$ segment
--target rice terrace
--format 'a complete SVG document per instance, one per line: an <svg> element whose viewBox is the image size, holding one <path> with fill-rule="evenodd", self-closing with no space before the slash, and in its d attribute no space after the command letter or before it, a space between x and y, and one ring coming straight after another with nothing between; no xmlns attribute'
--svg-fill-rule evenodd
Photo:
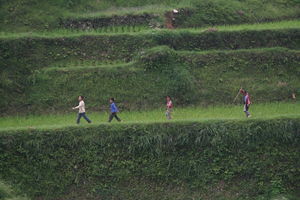
<svg viewBox="0 0 300 200"><path fill-rule="evenodd" d="M0 200L300 200L300 0L53 0L49 1L33 0L0 0Z"/></svg>

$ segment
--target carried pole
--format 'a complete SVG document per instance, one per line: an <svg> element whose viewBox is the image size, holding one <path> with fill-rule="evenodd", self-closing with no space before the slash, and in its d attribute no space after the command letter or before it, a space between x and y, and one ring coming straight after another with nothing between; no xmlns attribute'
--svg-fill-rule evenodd
<svg viewBox="0 0 300 200"><path fill-rule="evenodd" d="M234 102L235 102L240 93L240 90L243 88L241 87L238 92L236 96L233 101Z"/></svg>

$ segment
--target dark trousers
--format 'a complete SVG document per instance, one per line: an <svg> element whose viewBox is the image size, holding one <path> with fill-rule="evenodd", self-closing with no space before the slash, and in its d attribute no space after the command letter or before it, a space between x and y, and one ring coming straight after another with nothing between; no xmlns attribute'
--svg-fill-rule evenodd
<svg viewBox="0 0 300 200"><path fill-rule="evenodd" d="M246 117L249 117L250 115L249 109L250 105L244 104L244 111L246 115Z"/></svg>
<svg viewBox="0 0 300 200"><path fill-rule="evenodd" d="M110 114L108 122L111 122L113 119L114 118L118 119L116 120L120 122L121 120L117 115L116 111L115 113L112 113Z"/></svg>
<svg viewBox="0 0 300 200"><path fill-rule="evenodd" d="M78 113L77 124L81 123L80 122L81 117L82 117L89 123L91 123L91 120L87 117L85 113Z"/></svg>

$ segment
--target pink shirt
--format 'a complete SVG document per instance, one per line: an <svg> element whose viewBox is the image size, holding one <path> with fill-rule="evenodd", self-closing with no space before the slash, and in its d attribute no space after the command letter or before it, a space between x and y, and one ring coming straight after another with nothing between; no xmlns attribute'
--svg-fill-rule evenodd
<svg viewBox="0 0 300 200"><path fill-rule="evenodd" d="M173 108L173 105L171 100L167 102L167 108Z"/></svg>

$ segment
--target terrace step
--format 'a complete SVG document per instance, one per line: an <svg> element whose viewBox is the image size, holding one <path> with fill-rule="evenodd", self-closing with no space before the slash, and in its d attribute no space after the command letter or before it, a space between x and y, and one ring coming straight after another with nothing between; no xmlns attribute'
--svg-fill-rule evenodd
<svg viewBox="0 0 300 200"><path fill-rule="evenodd" d="M140 25L151 27L156 27L158 23L154 23L159 19L158 15L152 14L141 14L137 15L128 15L120 16L114 15L116 16L107 16L91 18L73 18L61 19L59 23L60 26L64 28L75 29L87 30L103 28L103 27L120 26L142 26Z"/></svg>
<svg viewBox="0 0 300 200"><path fill-rule="evenodd" d="M126 63L104 64L100 64L94 63L94 65L93 66L92 62L88 62L84 63L71 63L61 64L55 65L41 69L44 71L56 71L67 72L69 71L84 70L103 69L121 68L126 67L132 67L133 63L133 62Z"/></svg>

